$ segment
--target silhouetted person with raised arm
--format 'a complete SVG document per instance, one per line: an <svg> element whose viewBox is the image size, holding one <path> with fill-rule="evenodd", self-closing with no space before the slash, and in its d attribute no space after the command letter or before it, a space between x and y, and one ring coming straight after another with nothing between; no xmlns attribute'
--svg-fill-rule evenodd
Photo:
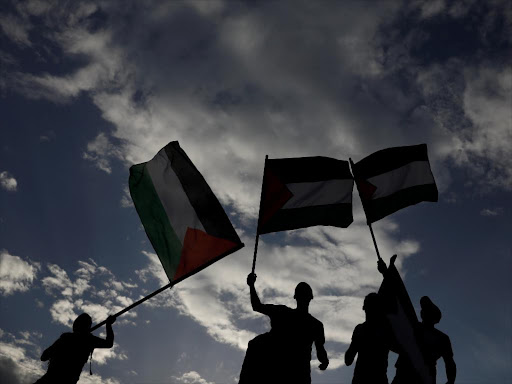
<svg viewBox="0 0 512 384"><path fill-rule="evenodd" d="M329 363L326 351L324 347L325 340L323 324L309 313L309 305L313 297L312 289L307 283L302 282L297 285L294 297L297 302L297 307L293 309L283 305L262 304L257 294L254 286L256 278L255 273L248 274L247 283L250 288L250 297L253 310L269 316L271 323L271 331L257 337L250 341L240 377L240 384L253 383L282 383L311 384L310 365L313 342L316 348L317 357L320 362L319 369L325 370Z"/></svg>
<svg viewBox="0 0 512 384"><path fill-rule="evenodd" d="M91 334L90 330L92 323L91 317L87 314L83 313L76 318L73 324L73 332L63 333L57 341L44 351L41 357L42 361L49 361L48 369L45 375L38 380L35 384L57 383L62 384L74 384L78 382L80 375L85 364L95 348L112 348L114 340L114 334L112 329L112 325L115 321L115 317L109 316L106 323L106 339L99 338Z"/></svg>
<svg viewBox="0 0 512 384"><path fill-rule="evenodd" d="M358 324L354 330L351 343L345 354L345 364L349 367L353 362L357 353L357 360L352 382L352 384L388 384L387 372L388 358L388 353L392 346L392 331L384 315L382 305L382 301L380 296L374 292L367 295L364 300L363 309L365 312L366 320L364 323Z"/></svg>
<svg viewBox="0 0 512 384"><path fill-rule="evenodd" d="M453 353L449 337L441 331L435 328L435 325L440 322L442 315L440 310L431 300L428 296L423 296L420 300L421 309L420 314L422 320L418 325L416 333L416 337L434 384L436 383L437 370L436 367L438 359L442 357L444 361L446 370L447 384L454 384L456 376L456 365L453 357ZM406 356L400 355L395 365L396 369L396 375L391 384L421 384L416 372L409 360ZM384 274L387 268L385 262L381 259L378 266L379 271Z"/></svg>

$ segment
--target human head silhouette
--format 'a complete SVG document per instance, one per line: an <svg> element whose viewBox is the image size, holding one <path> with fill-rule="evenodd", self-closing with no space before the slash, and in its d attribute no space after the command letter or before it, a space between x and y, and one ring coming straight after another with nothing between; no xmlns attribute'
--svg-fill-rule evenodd
<svg viewBox="0 0 512 384"><path fill-rule="evenodd" d="M364 300L363 307L362 309L369 315L375 315L379 314L382 310L381 298L380 297L377 293L373 292L367 295Z"/></svg>
<svg viewBox="0 0 512 384"><path fill-rule="evenodd" d="M294 299L296 299L298 303L300 302L309 303L313 298L313 293L311 288L308 284L304 282L300 282L296 287L295 290Z"/></svg>
<svg viewBox="0 0 512 384"><path fill-rule="evenodd" d="M92 324L92 320L90 316L86 313L83 313L77 317L73 323L73 332L78 333L85 333L89 332L90 329Z"/></svg>
<svg viewBox="0 0 512 384"><path fill-rule="evenodd" d="M428 296L425 296L420 299L421 312L420 313L423 323L431 325L434 325L440 322L442 316L440 310L431 300Z"/></svg>

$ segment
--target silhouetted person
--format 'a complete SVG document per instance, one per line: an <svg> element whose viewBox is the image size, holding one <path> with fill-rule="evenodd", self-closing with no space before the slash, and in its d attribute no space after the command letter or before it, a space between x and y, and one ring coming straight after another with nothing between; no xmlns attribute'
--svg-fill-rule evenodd
<svg viewBox="0 0 512 384"><path fill-rule="evenodd" d="M251 303L253 310L269 316L271 323L271 332L258 336L250 341L240 376L239 384L256 383L282 383L307 384L311 383L310 367L312 344L315 343L317 357L320 362L319 369L325 370L329 363L326 351L324 347L325 340L323 324L309 313L309 304L313 297L311 287L306 283L302 282L298 284L295 290L294 298L297 302L297 307L293 309L283 305L262 304L259 299L254 286L256 275L252 273L248 275L247 282L250 288Z"/></svg>
<svg viewBox="0 0 512 384"><path fill-rule="evenodd" d="M73 332L63 333L57 341L44 351L41 357L42 361L49 361L48 369L45 375L38 380L35 384L55 383L64 384L77 384L83 367L95 348L112 348L114 340L114 334L111 326L115 321L115 317L109 315L106 325L106 331L107 335L106 339L99 338L91 334L90 330L92 323L91 317L87 314L83 313L76 318L73 324Z"/></svg>
<svg viewBox="0 0 512 384"><path fill-rule="evenodd" d="M356 355L358 355L353 377L352 384L388 384L387 372L388 358L388 353L391 348L392 331L383 313L382 302L380 296L376 293L370 293L364 298L363 310L365 311L366 321L356 326L354 330L351 343L345 354L345 365L350 366L353 362Z"/></svg>
<svg viewBox="0 0 512 384"><path fill-rule="evenodd" d="M441 319L441 311L427 296L423 296L420 301L422 322L419 325L417 335L430 375L434 378L434 383L436 382L437 370L436 368L437 360L442 357L444 361L445 365L447 380L447 384L454 384L456 376L456 365L453 357L453 353L450 340L448 336L434 327ZM399 355L396 365L396 375L392 383L395 384L413 384L419 382L415 379L416 375L408 360Z"/></svg>
<svg viewBox="0 0 512 384"><path fill-rule="evenodd" d="M436 383L437 370L436 368L437 360L442 357L444 361L446 370L447 384L454 384L456 376L456 365L453 357L453 353L450 340L446 334L435 328L435 324L440 322L442 315L440 309L431 301L429 297L425 296L420 299L421 310L420 314L422 322L417 324L416 337L434 384ZM396 375L391 384L412 384L421 383L416 372L407 356L400 355L395 365L396 369ZM378 263L378 270L383 274L386 272L387 266L381 258Z"/></svg>

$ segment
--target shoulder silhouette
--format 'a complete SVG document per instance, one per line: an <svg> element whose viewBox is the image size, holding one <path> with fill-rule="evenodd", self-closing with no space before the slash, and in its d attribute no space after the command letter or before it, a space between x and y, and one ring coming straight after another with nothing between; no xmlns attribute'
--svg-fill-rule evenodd
<svg viewBox="0 0 512 384"><path fill-rule="evenodd" d="M43 353L41 357L41 361L49 361L48 368L46 374L37 381L36 384L57 383L61 383L65 384L78 382L80 375L85 364L95 348L112 348L114 340L114 334L111 326L115 321L115 317L111 316L107 319L107 323L106 327L107 335L106 339L99 338L90 333L92 322L91 318L88 314L84 313L76 318L73 324L73 332L64 333L48 348Z"/></svg>

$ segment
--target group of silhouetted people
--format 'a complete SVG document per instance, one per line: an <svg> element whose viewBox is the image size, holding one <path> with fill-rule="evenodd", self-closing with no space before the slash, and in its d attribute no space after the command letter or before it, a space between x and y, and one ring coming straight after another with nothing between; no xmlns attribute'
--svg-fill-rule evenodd
<svg viewBox="0 0 512 384"><path fill-rule="evenodd" d="M320 362L319 369L324 370L329 366L329 360L324 346L325 340L323 324L309 313L309 305L313 297L312 289L307 283L301 282L296 286L294 297L297 303L296 308L290 308L284 305L262 304L255 289L256 274L252 273L247 276L247 283L250 288L250 298L253 310L268 316L271 322L271 331L253 338L249 343L240 374L239 384L311 384L310 363L314 343L317 357ZM353 332L351 343L345 354L345 364L350 367L357 355L352 384L388 384L387 371L389 350L399 354L396 366L396 374L391 384L426 384L421 381L411 360L397 343L385 313L383 301L378 293L370 293L365 297L363 308L366 318L364 322L356 326ZM90 315L84 313L77 317L73 324L73 333L63 333L58 340L43 352L40 360L49 362L46 374L38 380L35 384L57 383L68 384L76 384L83 368L95 348L112 348L114 340L112 325L115 321L115 317L111 316L106 320L106 340L90 334L92 322ZM425 295L420 301L422 322L415 327L415 334L410 336L420 343L422 355L432 380L430 384L435 384L437 359L443 357L446 369L447 384L454 384L456 374L456 367L449 337L434 327L441 320L441 310ZM379 259L378 269L384 276L388 266Z"/></svg>
<svg viewBox="0 0 512 384"><path fill-rule="evenodd" d="M252 273L247 278L253 310L269 316L271 323L271 331L253 338L249 343L240 374L239 384L284 383L296 384L311 383L310 365L313 342L315 344L320 370L325 370L329 363L327 353L324 347L325 340L323 324L309 313L309 304L313 297L312 289L307 283L301 282L296 286L294 298L297 302L297 307L293 309L283 305L261 304L255 289L256 274ZM388 384L387 372L389 350L399 354L396 366L396 374L391 384L424 384L410 358L397 342L391 326L385 314L384 304L380 295L374 292L367 295L364 300L363 308L366 317L365 322L355 327L350 345L345 354L345 365L350 366L358 355L351 384ZM442 357L446 368L447 384L454 384L456 374L456 367L449 337L434 327L441 320L441 310L425 295L420 301L422 322L415 327L415 333L410 335L409 342L417 342L421 349L421 354L431 380L429 384L436 384L436 361ZM378 263L378 270L384 275L388 268L381 258Z"/></svg>

